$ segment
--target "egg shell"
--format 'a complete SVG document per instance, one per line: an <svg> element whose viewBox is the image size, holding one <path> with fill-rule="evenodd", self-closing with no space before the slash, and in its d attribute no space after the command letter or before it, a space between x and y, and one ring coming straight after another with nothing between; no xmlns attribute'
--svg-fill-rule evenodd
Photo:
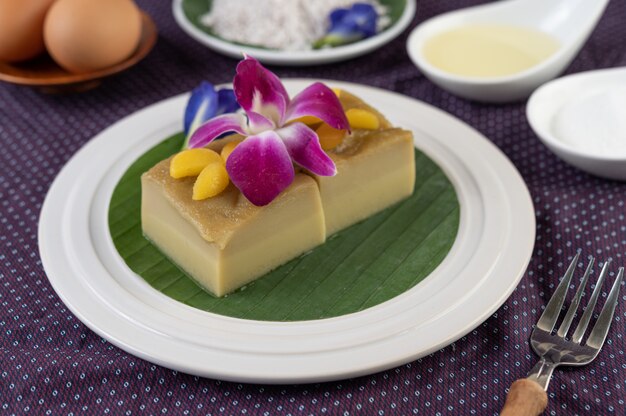
<svg viewBox="0 0 626 416"><path fill-rule="evenodd" d="M46 14L51 5L56 0L0 0L0 60L8 62L17 62L33 58L45 51L43 35L43 27Z"/></svg>
<svg viewBox="0 0 626 416"><path fill-rule="evenodd" d="M49 53L58 64L70 72L81 73L92 72L112 66L123 61L131 55L137 47L141 37L141 13L132 0L56 0L46 16L44 27L44 40Z"/></svg>

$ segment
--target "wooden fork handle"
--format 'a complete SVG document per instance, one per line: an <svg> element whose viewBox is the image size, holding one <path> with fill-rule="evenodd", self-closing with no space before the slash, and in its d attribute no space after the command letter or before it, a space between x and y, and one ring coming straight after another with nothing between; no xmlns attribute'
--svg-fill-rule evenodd
<svg viewBox="0 0 626 416"><path fill-rule="evenodd" d="M540 385L533 381L528 379L518 379L512 384L508 394L503 408L499 416L537 416L544 412L547 405L547 394Z"/></svg>

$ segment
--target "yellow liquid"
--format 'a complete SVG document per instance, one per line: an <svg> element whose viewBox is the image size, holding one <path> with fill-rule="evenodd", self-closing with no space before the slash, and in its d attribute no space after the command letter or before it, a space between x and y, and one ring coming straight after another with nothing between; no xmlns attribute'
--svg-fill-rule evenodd
<svg viewBox="0 0 626 416"><path fill-rule="evenodd" d="M512 75L530 68L547 59L559 49L560 43L550 35L536 30L521 27L494 25L468 25L436 35L426 41L423 50L425 58L434 66L446 72L458 75L478 77L496 77Z"/></svg>

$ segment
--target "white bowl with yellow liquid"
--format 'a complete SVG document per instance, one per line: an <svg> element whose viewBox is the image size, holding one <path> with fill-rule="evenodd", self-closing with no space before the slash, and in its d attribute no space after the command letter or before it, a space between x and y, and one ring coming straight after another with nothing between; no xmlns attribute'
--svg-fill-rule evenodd
<svg viewBox="0 0 626 416"><path fill-rule="evenodd" d="M526 98L539 86L560 74L572 61L597 23L609 0L504 0L499 2L458 10L437 16L422 23L413 30L407 42L407 49L410 57L420 70L434 83L458 96L484 102L510 102Z"/></svg>

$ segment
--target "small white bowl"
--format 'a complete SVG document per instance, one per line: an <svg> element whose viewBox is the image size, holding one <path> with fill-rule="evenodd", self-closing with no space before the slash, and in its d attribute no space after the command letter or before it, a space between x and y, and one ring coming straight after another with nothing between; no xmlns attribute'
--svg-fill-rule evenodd
<svg viewBox="0 0 626 416"><path fill-rule="evenodd" d="M626 91L626 68L616 68L584 72L560 78L544 85L533 93L528 102L526 112L530 126L548 148L561 159L578 168L594 175L615 180L626 181L626 151L621 143L621 149L611 153L610 148L599 151L600 144L593 144L599 138L589 130L589 144L577 145L568 141L568 137L558 137L564 133L559 131L558 117L578 102L598 95L615 91ZM587 117L578 110L581 115L581 126L586 127L587 122L592 125L613 121L609 117L616 117L609 112L602 112L601 116L605 119L600 122L591 119L598 116L590 112Z"/></svg>
<svg viewBox="0 0 626 416"><path fill-rule="evenodd" d="M569 65L580 49L597 23L609 0L503 0L496 2L454 11L437 16L422 23L413 30L407 41L407 51L414 64L434 83L458 96L484 102L510 102L525 98L540 85L557 76ZM486 24L505 25L530 28L549 34L562 44L558 51L544 61L531 68L509 76L488 78L460 76L443 71L434 66L424 57L423 50L426 41L436 35L459 27L473 24Z"/></svg>

